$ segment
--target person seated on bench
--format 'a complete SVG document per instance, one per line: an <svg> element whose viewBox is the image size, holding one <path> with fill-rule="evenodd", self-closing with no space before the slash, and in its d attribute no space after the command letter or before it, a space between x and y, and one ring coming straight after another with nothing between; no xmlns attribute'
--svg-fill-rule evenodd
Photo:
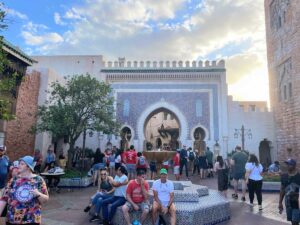
<svg viewBox="0 0 300 225"><path fill-rule="evenodd" d="M158 217L159 212L165 215L169 213L171 217L171 225L175 225L176 223L176 209L174 203L174 186L173 182L167 179L167 175L168 173L166 169L162 168L160 171L160 179L155 181L152 186L154 198L153 202L152 213L152 224L155 225Z"/></svg>
<svg viewBox="0 0 300 225"><path fill-rule="evenodd" d="M109 175L108 177L108 172L104 169L100 170L98 181L99 179L98 186L98 190L96 194L92 196L92 198L91 202L84 210L84 212L88 212L91 208L93 206L95 206L95 211L94 215L90 220L91 222L99 220L100 206L101 208L102 200L103 200L113 196L114 188L110 182L110 178L112 179Z"/></svg>
<svg viewBox="0 0 300 225"><path fill-rule="evenodd" d="M98 223L100 224L107 225L111 225L113 217L116 212L117 207L124 205L126 202L126 197L125 199L126 193L126 188L128 181L127 172L125 167L124 166L120 166L116 172L116 177L115 175L114 181L111 177L109 180L112 185L115 189L114 196L113 196L102 201L102 207L103 223ZM109 209L109 204L110 206L110 212Z"/></svg>
<svg viewBox="0 0 300 225"><path fill-rule="evenodd" d="M142 211L141 220L140 220L142 225L143 224L148 214L150 209L150 205L148 200L149 194L149 185L148 183L145 179L145 171L143 170L138 170L137 173L137 178L133 180L130 181L127 187L126 192L126 196L127 202L122 207L122 209L124 216L127 225L131 225L130 217L129 212L130 211L134 210L135 211L141 210Z"/></svg>

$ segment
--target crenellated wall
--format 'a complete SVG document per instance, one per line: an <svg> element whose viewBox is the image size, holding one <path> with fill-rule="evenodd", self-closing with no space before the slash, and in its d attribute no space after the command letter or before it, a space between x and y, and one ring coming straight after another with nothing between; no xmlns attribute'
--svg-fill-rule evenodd
<svg viewBox="0 0 300 225"><path fill-rule="evenodd" d="M119 60L117 61L109 61L104 63L104 69L111 68L143 68L158 69L183 68L225 68L225 62L224 60L214 61L183 61L127 61L126 62L124 58L119 58Z"/></svg>

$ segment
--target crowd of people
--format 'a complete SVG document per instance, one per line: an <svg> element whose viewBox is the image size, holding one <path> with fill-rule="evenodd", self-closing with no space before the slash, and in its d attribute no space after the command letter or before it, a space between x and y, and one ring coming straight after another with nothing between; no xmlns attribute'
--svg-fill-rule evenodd
<svg viewBox="0 0 300 225"><path fill-rule="evenodd" d="M232 198L239 199L238 181L242 182L242 190L240 199L245 202L247 188L250 207L254 207L254 199L256 194L258 210L263 210L263 201L262 190L264 169L256 155L247 153L237 146L230 162L219 155L215 156L208 147L205 151L183 147L177 150L173 158L158 165L156 161L148 161L144 154L135 150L134 146L130 146L129 150L123 151L114 147L103 152L98 148L94 154L92 167L93 175L93 184L98 186L97 192L91 197L90 204L83 210L92 214L91 221L99 221L100 224L111 225L114 216L118 207L121 207L126 223L131 225L130 211L137 211L141 212L139 224L143 224L148 214L151 213L152 223L156 224L159 214L169 214L171 225L176 224L176 210L174 202L174 183L166 178L170 167L176 180L184 179L189 180L191 176L199 175L195 179L210 178L216 176L220 193L227 197L227 192L230 179L233 181L234 191ZM39 174L44 171L48 171L57 165L66 167L66 158L61 154L57 160L53 148L49 148L44 159L39 149L35 151L33 156L25 156L11 163L7 156L5 146L0 146L0 214L6 217L7 225L22 224L41 224L41 205L49 200L48 187L52 181L45 182ZM287 167L287 172L283 173L277 160L267 168L269 174L281 174L281 186L278 210L281 214L283 210L283 200L285 200L285 207L288 221L292 221L292 225L300 224L299 199L300 174L297 170L297 162L292 158L284 162ZM149 203L149 192L150 188L147 178L154 180L152 187L153 195L153 204ZM80 157L75 151L72 159L73 167L77 164ZM155 180L157 176L159 172L159 179ZM58 185L56 180L53 185ZM163 216L158 218L163 221ZM183 174L185 169L185 179Z"/></svg>

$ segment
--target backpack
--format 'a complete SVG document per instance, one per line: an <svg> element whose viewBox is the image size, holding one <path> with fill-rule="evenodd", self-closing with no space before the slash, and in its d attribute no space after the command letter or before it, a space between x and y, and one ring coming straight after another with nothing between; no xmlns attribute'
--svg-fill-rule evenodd
<svg viewBox="0 0 300 225"><path fill-rule="evenodd" d="M139 156L139 165L145 165L145 159L142 155L140 158Z"/></svg>
<svg viewBox="0 0 300 225"><path fill-rule="evenodd" d="M195 155L191 150L189 153L189 157L188 157L190 161L193 161L195 159Z"/></svg>

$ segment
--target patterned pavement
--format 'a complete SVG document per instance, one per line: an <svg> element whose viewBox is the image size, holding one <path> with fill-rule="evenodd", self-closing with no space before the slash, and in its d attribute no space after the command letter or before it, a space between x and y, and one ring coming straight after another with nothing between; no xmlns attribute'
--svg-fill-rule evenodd
<svg viewBox="0 0 300 225"><path fill-rule="evenodd" d="M91 225L88 215L83 212L84 207L86 206L91 195L95 192L96 188L94 187L90 187L88 188L76 189L72 192L65 189L60 192L62 193L51 193L49 202L43 207L43 225ZM257 205L252 209L248 204L238 200L228 199L230 200L231 216L230 220L219 224L222 225L261 225L275 225L288 224L285 218L285 213L280 215L277 210L279 193L263 193L263 208L262 212L258 211ZM208 178L201 181L198 176L195 176L190 178L193 183L207 186L211 189L217 189L217 182L216 178ZM234 192L229 189L228 197ZM170 175L169 178L172 180L174 176Z"/></svg>

